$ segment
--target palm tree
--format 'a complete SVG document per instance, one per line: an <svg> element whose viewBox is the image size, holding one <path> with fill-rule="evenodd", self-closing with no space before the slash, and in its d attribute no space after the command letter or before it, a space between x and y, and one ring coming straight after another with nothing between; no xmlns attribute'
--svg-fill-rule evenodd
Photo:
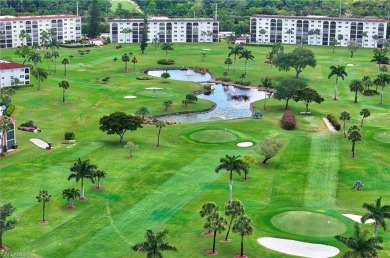
<svg viewBox="0 0 390 258"><path fill-rule="evenodd" d="M383 242L382 238L367 238L368 232L364 231L362 232L360 228L358 223L356 222L354 226L354 235L351 237L341 236L339 235L335 236L336 239L347 246L351 250L347 252L341 257L346 258L352 257L361 258L373 258L378 256L377 250L381 250L384 248L378 244Z"/></svg>
<svg viewBox="0 0 390 258"><path fill-rule="evenodd" d="M339 77L343 79L342 80L344 80L344 78L348 76L345 70L345 66L341 66L339 64L336 68L336 66L330 66L330 70L331 70L330 74L328 75L328 79L329 79L334 75L336 76L335 89L334 101L335 100L337 100L337 96L338 82Z"/></svg>
<svg viewBox="0 0 390 258"><path fill-rule="evenodd" d="M68 180L70 180L74 178L77 182L81 180L81 195L80 200L85 200L86 199L84 195L84 178L89 179L94 183L94 173L98 166L90 164L90 160L89 159L82 161L79 157L78 159L70 169L71 173L68 178Z"/></svg>
<svg viewBox="0 0 390 258"><path fill-rule="evenodd" d="M43 80L47 79L48 75L48 73L45 69L38 67L36 68L32 71L32 75L38 80L38 90L40 90L40 85Z"/></svg>
<svg viewBox="0 0 390 258"><path fill-rule="evenodd" d="M354 103L357 103L357 94L358 92L362 92L364 88L363 85L362 81L360 80L355 79L351 81L349 87L351 92L355 92L355 98Z"/></svg>
<svg viewBox="0 0 390 258"><path fill-rule="evenodd" d="M365 87L365 89L369 91L370 87L371 85L372 87L373 83L370 77L368 76L364 76L362 79L362 81Z"/></svg>
<svg viewBox="0 0 390 258"><path fill-rule="evenodd" d="M386 84L390 84L390 75L386 73L383 73L379 74L377 78L378 80L378 85L382 86L381 95L380 104L383 104L384 90L384 86L385 88Z"/></svg>
<svg viewBox="0 0 390 258"><path fill-rule="evenodd" d="M49 69L49 61L48 60L51 60L52 58L52 54L50 52L46 52L44 55L44 59L46 59L47 60L48 69Z"/></svg>
<svg viewBox="0 0 390 258"><path fill-rule="evenodd" d="M64 65L64 76L66 76L66 70L67 72L66 67L69 63L69 59L68 58L64 58L61 63Z"/></svg>
<svg viewBox="0 0 390 258"><path fill-rule="evenodd" d="M361 141L362 135L361 137L360 130L356 125L354 125L350 127L348 131L348 140L351 140L352 144L352 150L351 148L352 154L352 158L356 157L355 156L355 146L356 142Z"/></svg>
<svg viewBox="0 0 390 258"><path fill-rule="evenodd" d="M308 36L309 40L308 44L309 43L310 46L311 44L311 40L310 40L312 35L316 34L315 33L315 31L316 30L312 29L308 31L309 38Z"/></svg>
<svg viewBox="0 0 390 258"><path fill-rule="evenodd" d="M45 217L45 209L46 203L50 201L51 195L47 193L49 192L46 190L41 190L40 192L39 190L39 195L37 196L36 197L38 201L38 202L42 202L42 221L40 222L44 223L46 222Z"/></svg>
<svg viewBox="0 0 390 258"><path fill-rule="evenodd" d="M345 37L341 34L339 34L338 33L337 38L339 40L339 44L341 47L341 42L344 38Z"/></svg>
<svg viewBox="0 0 390 258"><path fill-rule="evenodd" d="M161 120L156 120L158 119L154 120L153 124L157 127L155 128L158 128L158 139L156 147L160 147L160 136L162 128L166 126L166 122Z"/></svg>
<svg viewBox="0 0 390 258"><path fill-rule="evenodd" d="M206 220L204 227L210 231L210 232L213 231L213 245L211 253L215 253L216 249L215 250L216 236L217 233L221 233L224 230L227 223L226 219L220 215L221 214L217 211L215 211L209 215Z"/></svg>
<svg viewBox="0 0 390 258"><path fill-rule="evenodd" d="M122 33L125 35L125 43L127 43L127 34L130 34L132 31L132 29L128 28L123 28L121 32Z"/></svg>
<svg viewBox="0 0 390 258"><path fill-rule="evenodd" d="M368 38L368 33L369 32L366 31L362 32L361 36L362 34L362 48L364 48L364 41L367 36Z"/></svg>
<svg viewBox="0 0 390 258"><path fill-rule="evenodd" d="M53 56L55 64L55 68L54 72L56 73L56 61L59 56L59 53L57 51L53 51L52 54L52 58Z"/></svg>
<svg viewBox="0 0 390 258"><path fill-rule="evenodd" d="M262 36L262 42L264 42L264 36L267 32L267 30L263 29L262 28L259 32Z"/></svg>
<svg viewBox="0 0 390 258"><path fill-rule="evenodd" d="M63 104L65 101L65 90L68 89L70 85L68 81L64 80L63 80L59 83L59 87L63 89Z"/></svg>
<svg viewBox="0 0 390 258"><path fill-rule="evenodd" d="M229 58L232 55L234 55L234 73L236 70L236 57L241 54L241 53L243 49L242 45L237 45L233 46L229 46L230 52L228 55Z"/></svg>
<svg viewBox="0 0 390 258"><path fill-rule="evenodd" d="M135 66L137 62L137 58L135 57L133 57L131 61L133 64L133 73L135 70Z"/></svg>
<svg viewBox="0 0 390 258"><path fill-rule="evenodd" d="M128 73L128 63L130 60L130 56L126 54L122 55L122 60L125 64L125 72Z"/></svg>
<svg viewBox="0 0 390 258"><path fill-rule="evenodd" d="M65 199L66 198L68 202L68 207L75 207L75 206L72 201L73 201L78 197L80 197L80 191L74 188L67 188L69 189L64 189L62 193L62 197Z"/></svg>
<svg viewBox="0 0 390 258"><path fill-rule="evenodd" d="M390 205L386 205L382 206L381 203L381 197L379 197L374 204L363 203L363 207L369 212L361 217L361 222L364 223L368 220L370 219L374 220L374 230L373 235L376 240L377 238L377 234L378 226L381 226L386 232L387 225L386 227L385 219L390 219Z"/></svg>
<svg viewBox="0 0 390 258"><path fill-rule="evenodd" d="M245 75L247 71L247 61L249 60L253 61L254 57L252 54L252 52L246 49L244 50L240 53L239 59L244 58L245 60Z"/></svg>
<svg viewBox="0 0 390 258"><path fill-rule="evenodd" d="M183 103L185 107L188 107L188 103L189 104L192 102L188 99L183 99L182 101L182 105Z"/></svg>
<svg viewBox="0 0 390 258"><path fill-rule="evenodd" d="M321 30L317 28L318 29L314 29L314 35L316 35L316 44L317 42L318 35L319 37L321 34Z"/></svg>
<svg viewBox="0 0 390 258"><path fill-rule="evenodd" d="M53 38L51 38L46 45L47 50L49 48L50 48L52 53L53 53L55 49L59 49L59 43L57 39Z"/></svg>
<svg viewBox="0 0 390 258"><path fill-rule="evenodd" d="M245 215L241 215L236 221L233 227L233 232L236 233L240 234L241 238L241 246L240 257L242 257L244 256L243 252L244 236L246 235L250 235L252 234L254 229L252 225L252 220L248 217Z"/></svg>
<svg viewBox="0 0 390 258"><path fill-rule="evenodd" d="M374 62L378 64L378 75L379 77L381 65L384 64L388 64L389 62L389 57L387 57L385 52L383 50L379 49L374 49L374 54L372 60L369 62Z"/></svg>
<svg viewBox="0 0 390 258"><path fill-rule="evenodd" d="M141 252L146 252L148 258L162 258L162 253L160 252L167 251L178 251L177 248L165 242L164 243L164 238L167 234L169 230L166 229L160 232L155 233L150 229L149 228L146 232L146 238L145 242L139 243L133 246L132 248L134 251Z"/></svg>
<svg viewBox="0 0 390 258"><path fill-rule="evenodd" d="M346 132L346 121L349 121L351 118L350 113L346 111L344 111L340 113L340 120L344 121L343 122L344 138L346 138L347 137Z"/></svg>
<svg viewBox="0 0 390 258"><path fill-rule="evenodd" d="M40 54L36 52L32 52L32 54L31 52L27 60L29 62L33 62L34 64L34 68L36 67L38 63L42 63L41 55Z"/></svg>
<svg viewBox="0 0 390 258"><path fill-rule="evenodd" d="M95 170L93 176L94 174L94 179L96 183L96 185L95 189L102 189L101 185L100 184L101 179L106 177L107 173L105 171L99 170Z"/></svg>
<svg viewBox="0 0 390 258"><path fill-rule="evenodd" d="M147 117L150 113L149 109L146 107L141 107L134 113L137 115L141 116L141 117L143 121L146 115Z"/></svg>
<svg viewBox="0 0 390 258"><path fill-rule="evenodd" d="M240 155L236 156L234 155L232 156L226 155L225 158L220 158L220 164L216 167L215 172L217 173L221 170L225 170L230 173L229 174L229 187L230 191L229 200L230 204L232 201L233 179L232 177L234 172L239 173L237 174L241 175L241 171L247 171L248 169L247 165L240 159Z"/></svg>
<svg viewBox="0 0 390 258"><path fill-rule="evenodd" d="M208 203L203 204L201 210L200 209L199 213L202 218L204 217L208 218L207 217L216 212L220 209L219 208L215 203L211 202L206 202ZM208 234L210 234L212 230L209 227L208 230Z"/></svg>
<svg viewBox="0 0 390 258"><path fill-rule="evenodd" d="M267 88L265 89L271 88L273 87L273 83L272 79L267 76L268 77L262 78L261 79L261 86ZM265 96L263 109L266 110L266 100L268 95L270 95L266 89L266 91Z"/></svg>
<svg viewBox="0 0 390 258"><path fill-rule="evenodd" d="M228 73L230 69L230 65L233 63L231 58L229 57L227 57L224 62L224 64L228 66Z"/></svg>
<svg viewBox="0 0 390 258"><path fill-rule="evenodd" d="M241 216L245 214L244 206L241 201L237 200L233 201L232 200L231 204L226 206L225 215L227 216L231 216L231 218L229 224L227 233L225 239L225 241L228 241L228 237L230 232L231 227L234 221L238 216Z"/></svg>
<svg viewBox="0 0 390 258"><path fill-rule="evenodd" d="M162 42L161 48L164 52L165 50L165 58L167 62L168 60L168 51L172 51L175 49L171 46L173 46L173 44L169 42L164 42L163 44Z"/></svg>
<svg viewBox="0 0 390 258"><path fill-rule="evenodd" d="M369 117L370 115L370 110L366 108L364 108L360 111L360 115L362 115L361 128L363 125L364 118Z"/></svg>
<svg viewBox="0 0 390 258"><path fill-rule="evenodd" d="M4 147L7 147L7 133L11 128L10 126L11 120L8 116L4 115L0 117L0 122L1 140L1 144L0 148L4 153Z"/></svg>
<svg viewBox="0 0 390 258"><path fill-rule="evenodd" d="M163 101L164 111L168 111L168 110L172 105L173 104L172 100L165 100L167 101Z"/></svg>
<svg viewBox="0 0 390 258"><path fill-rule="evenodd" d="M330 41L329 45L333 46L333 54L335 50L335 46L338 44L338 41L334 38L333 37Z"/></svg>

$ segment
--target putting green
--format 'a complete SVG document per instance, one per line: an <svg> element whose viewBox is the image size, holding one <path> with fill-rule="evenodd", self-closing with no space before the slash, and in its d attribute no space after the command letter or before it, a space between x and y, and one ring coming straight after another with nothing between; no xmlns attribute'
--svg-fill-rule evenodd
<svg viewBox="0 0 390 258"><path fill-rule="evenodd" d="M137 92L137 95L147 96L150 97L176 97L179 95L171 91L163 90L155 90L157 91L149 90L143 90L145 91L141 91Z"/></svg>
<svg viewBox="0 0 390 258"><path fill-rule="evenodd" d="M342 222L335 218L330 216L318 213L313 212L301 211L288 211L275 215L271 220L272 224L276 227L283 231L290 233L307 236L318 237L329 237L341 234L346 230L346 226Z"/></svg>
<svg viewBox="0 0 390 258"><path fill-rule="evenodd" d="M390 130L386 131L380 131L374 134L373 137L375 140L381 142L386 143L390 143Z"/></svg>
<svg viewBox="0 0 390 258"><path fill-rule="evenodd" d="M228 142L236 140L237 136L232 133L227 131L221 130L203 130L192 133L190 136L191 139L201 142L210 143L219 143Z"/></svg>

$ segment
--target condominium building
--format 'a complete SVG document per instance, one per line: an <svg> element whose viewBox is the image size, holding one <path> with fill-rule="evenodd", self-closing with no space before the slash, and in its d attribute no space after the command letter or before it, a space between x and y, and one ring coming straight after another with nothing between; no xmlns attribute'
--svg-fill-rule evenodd
<svg viewBox="0 0 390 258"><path fill-rule="evenodd" d="M287 44L331 45L331 42L336 40L338 45L347 46L348 41L355 40L359 46L371 48L380 47L383 43L383 39L386 39L387 20L371 18L344 18L321 16L293 16L271 15L255 15L250 17L250 24L251 42L268 43L272 43L281 42Z"/></svg>
<svg viewBox="0 0 390 258"><path fill-rule="evenodd" d="M156 39L159 42L218 42L219 27L219 23L217 20L210 18L179 18L157 17L152 17L147 19L148 33L148 41L151 42ZM130 19L115 19L110 21L110 35L112 43L136 43L141 42L142 34L144 27L144 19L138 18L132 18Z"/></svg>
<svg viewBox="0 0 390 258"><path fill-rule="evenodd" d="M64 14L60 15L30 16L21 16L17 17L13 16L0 16L0 48L14 48L22 45L26 45L30 46L35 45L41 45L42 41L42 34L45 32L50 34L52 38L58 40L58 42L62 43L68 40L73 40L77 41L81 39L81 17L76 15L69 15Z"/></svg>
<svg viewBox="0 0 390 258"><path fill-rule="evenodd" d="M2 60L0 60L0 88L4 87L30 84L30 67L27 65L20 64L8 61Z"/></svg>
<svg viewBox="0 0 390 258"><path fill-rule="evenodd" d="M0 130L0 152L1 154L4 150L4 146L7 150L15 148L16 142L15 125L16 121L14 118L10 118L7 130L6 134L5 132L4 134L1 127ZM0 115L0 121L2 118L1 113ZM3 136L4 138L4 139L2 138Z"/></svg>

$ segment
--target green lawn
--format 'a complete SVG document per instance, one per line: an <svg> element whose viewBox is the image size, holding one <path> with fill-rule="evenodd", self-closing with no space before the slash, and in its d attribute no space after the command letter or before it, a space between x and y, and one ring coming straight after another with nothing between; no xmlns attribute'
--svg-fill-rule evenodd
<svg viewBox="0 0 390 258"><path fill-rule="evenodd" d="M138 44L125 44L123 48L117 50L114 45L90 49L92 53L81 56L77 54L77 49L59 49L60 56L57 61L57 73L54 73L54 63L44 61L40 66L51 71L49 78L42 83L41 90L37 91L37 82L33 78L34 87L20 88L12 98L17 110L13 115L17 120L17 125L32 119L42 130L40 134L17 131L19 149L0 159L0 175L1 203L11 203L17 207L16 217L19 221L17 227L3 234L4 244L9 246L11 252L24 253L30 257L146 257L132 251L130 246L143 241L146 229L160 230L169 229L167 241L178 248L179 253L166 253L163 257L207 257L204 251L212 247L212 238L201 236L204 221L198 213L202 204L209 201L216 202L222 211L228 196L228 172L214 173L220 157L250 153L260 161L264 158L256 153L257 144L246 149L235 146L242 141L260 142L264 137L276 138L284 143L283 150L265 166L256 165L249 170L249 180L242 180L242 176L234 175L233 198L243 201L248 216L252 218L255 229L253 235L245 238L245 254L251 257L290 257L264 248L256 242L258 237L277 237L332 245L345 250L327 231L322 222L327 219L346 227L341 234L352 234L353 222L340 214L345 213L363 214L362 203L367 202L373 203L380 195L384 204L390 204L389 179L389 140L390 94L386 92L383 106L379 104L379 95L368 97L359 94L358 103L353 103L354 93L349 91L349 82L367 75L376 78L377 64L371 63L372 49L359 49L352 59L345 48L338 47L333 55L331 47L308 47L314 51L318 61L317 68L306 68L300 76L325 99L323 104L310 104L311 116L298 115L305 108L303 103L290 102L291 109L297 114L297 129L288 132L279 127L285 103L272 99L267 100L267 110L263 112L263 101L254 102L254 108L262 111L264 115L262 119L244 119L166 126L161 133L161 148L156 148L158 128L149 124L136 131L126 133L122 145L117 135L107 135L98 130L100 118L118 110L132 115L141 106L149 107L152 115L164 114L162 101L173 100L172 112L206 109L213 104L203 99L186 107L181 103L186 94L202 88L199 84L157 78L145 81L135 80L142 69L161 67L156 61L165 57L165 51L149 47L142 56ZM228 69L223 63L229 52L226 42L174 44L168 57L176 61L175 67L206 66L217 78ZM79 158L89 160L107 173L107 178L102 179L103 191L92 190L93 184L86 181L86 202L76 201L77 210L68 210L61 194L65 188L80 187L79 183L67 180L72 164ZM322 118L331 113L336 117L345 110L351 113L352 118L348 125L360 125L360 110L367 107L372 111L361 129L363 140L357 143L356 158L351 158L351 144L341 133L329 132ZM258 86L262 77L268 76L278 81L295 75L294 71L280 72L263 62L270 47L248 47L256 58L248 62L247 80ZM282 220L277 228L271 220L289 212L306 212L311 223L299 234L291 232L294 219ZM327 79L330 65L347 65L348 78L339 81L338 101L332 100L335 78ZM232 257L240 251L239 235L231 233L232 243L217 243L218 257ZM47 207L48 225L40 225L41 207L35 197L41 189L47 189L53 196ZM131 52L139 59L135 69L129 62L129 73L125 73L121 55ZM54 150L40 149L30 142L29 138L38 138L53 143ZM378 232L384 239L385 250L380 252L380 257L390 256L390 236L382 230ZM131 160L123 145L128 141L134 141L140 148ZM75 132L77 142L73 145L60 144L66 131ZM244 60L237 60L237 72L230 71L229 77L236 81L244 71ZM18 63L23 60L14 55L15 49L5 49L0 52L0 58L10 58ZM57 84L64 79L69 81L71 87L65 92L66 102L62 104L62 90ZM61 59L74 55L67 67L67 76L64 77ZM351 188L356 180L363 180L365 190L357 192ZM204 48L210 49L203 63L201 53ZM318 225L310 220L313 214L319 214ZM147 87L161 87L161 91L151 92ZM101 80L108 75L110 82L104 85ZM291 51L295 46L285 46L285 51ZM133 99L123 98L129 95L138 96ZM362 227L372 232L371 225Z"/></svg>
<svg viewBox="0 0 390 258"><path fill-rule="evenodd" d="M138 12L137 5L133 4L135 3L129 0L110 0L111 4L111 8L112 12L115 12L117 8L119 3L123 4L122 5L122 9L131 11L132 12Z"/></svg>

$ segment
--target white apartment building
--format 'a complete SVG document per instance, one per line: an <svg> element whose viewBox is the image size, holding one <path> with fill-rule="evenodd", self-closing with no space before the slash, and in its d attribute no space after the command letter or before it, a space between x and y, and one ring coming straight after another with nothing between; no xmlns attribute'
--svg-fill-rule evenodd
<svg viewBox="0 0 390 258"><path fill-rule="evenodd" d="M272 43L281 42L287 44L298 44L321 45L330 45L331 40L336 39L339 45L343 46L347 46L348 41L354 40L362 47L373 48L382 46L382 39L386 39L387 20L371 18L344 18L321 16L293 16L271 15L255 15L250 17L250 24L251 42L268 43Z"/></svg>
<svg viewBox="0 0 390 258"><path fill-rule="evenodd" d="M41 35L43 31L50 32L52 37L62 43L68 40L73 40L77 41L81 39L81 17L76 15L70 15L63 14L59 15L29 16L22 16L18 17L12 16L0 16L0 48L14 48L23 45L27 45L29 46L41 44ZM26 32L26 37L20 38L22 31Z"/></svg>
<svg viewBox="0 0 390 258"><path fill-rule="evenodd" d="M17 86L16 84L21 85L26 85L30 84L30 67L27 65L20 64L3 60L0 60L0 88L4 87L13 86ZM15 85L15 81L17 81L17 82ZM17 80L14 79L19 79Z"/></svg>
<svg viewBox="0 0 390 258"><path fill-rule="evenodd" d="M219 23L217 20L210 18L179 18L157 17L152 17L147 19L148 31L148 39L151 43L156 37L159 42L218 42L219 28ZM144 18L131 18L129 19L118 19L110 20L110 35L112 43L136 43L141 42L142 34L144 27Z"/></svg>

